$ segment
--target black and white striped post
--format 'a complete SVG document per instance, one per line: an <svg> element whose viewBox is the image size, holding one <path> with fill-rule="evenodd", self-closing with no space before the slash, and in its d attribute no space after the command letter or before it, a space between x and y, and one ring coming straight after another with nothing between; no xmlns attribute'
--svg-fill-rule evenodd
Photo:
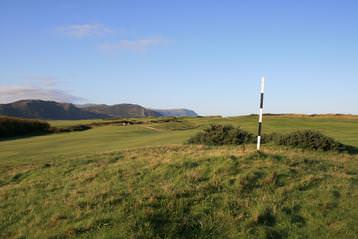
<svg viewBox="0 0 358 239"><path fill-rule="evenodd" d="M262 125L263 111L264 93L264 88L265 80L263 76L261 79L261 83L260 100L259 117L258 124L258 128L257 145L257 151L261 150L260 149L261 139Z"/></svg>

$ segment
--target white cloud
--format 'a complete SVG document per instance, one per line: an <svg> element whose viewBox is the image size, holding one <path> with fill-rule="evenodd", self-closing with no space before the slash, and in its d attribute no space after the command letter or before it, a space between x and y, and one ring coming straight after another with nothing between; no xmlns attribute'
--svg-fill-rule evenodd
<svg viewBox="0 0 358 239"><path fill-rule="evenodd" d="M120 40L119 42L115 43L106 43L99 46L101 50L112 52L110 51L125 50L126 50L138 52L143 52L148 49L154 47L164 45L168 42L167 41L161 38L143 38L145 39L129 40Z"/></svg>
<svg viewBox="0 0 358 239"><path fill-rule="evenodd" d="M57 30L62 33L68 36L76 38L82 38L94 36L102 36L110 34L114 32L111 28L107 27L102 24L74 24L72 25L71 25L60 27Z"/></svg>
<svg viewBox="0 0 358 239"><path fill-rule="evenodd" d="M28 86L21 86L17 85L9 86L0 86L0 103L7 103L12 102L23 99L33 99L50 100L60 102L68 102L77 103L86 101L84 98L78 97L68 93L62 90L55 89L39 88Z"/></svg>

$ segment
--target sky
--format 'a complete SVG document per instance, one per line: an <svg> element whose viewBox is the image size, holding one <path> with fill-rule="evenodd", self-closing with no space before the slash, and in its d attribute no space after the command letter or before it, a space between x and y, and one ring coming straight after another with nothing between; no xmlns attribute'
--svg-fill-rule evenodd
<svg viewBox="0 0 358 239"><path fill-rule="evenodd" d="M0 103L31 98L78 103L103 103L107 104L134 103L150 108L190 108L202 115L238 115L258 112L260 78L264 75L266 79L264 112L279 113L345 113L358 114L358 0L286 0L256 0L214 1L210 0L150 1L123 0L119 1L70 1L0 0Z"/></svg>

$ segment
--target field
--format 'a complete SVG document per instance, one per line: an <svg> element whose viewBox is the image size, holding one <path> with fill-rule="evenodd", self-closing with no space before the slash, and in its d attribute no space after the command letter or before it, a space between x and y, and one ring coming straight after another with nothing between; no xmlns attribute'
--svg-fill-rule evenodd
<svg viewBox="0 0 358 239"><path fill-rule="evenodd" d="M193 118L181 118L177 121L151 123L149 118L143 124L127 125L111 124L110 120L70 121L50 121L52 126L66 126L99 122L109 123L86 131L55 134L0 141L0 238L202 238L358 238L358 187L358 155L304 151L296 149L265 145L262 153L256 153L254 145L211 147L185 144L186 140L200 130L212 123L231 124L256 133L257 116L244 116L228 118L215 117ZM264 131L283 133L299 129L315 129L343 143L358 147L358 116L307 116L289 115L285 116L268 116L264 118Z"/></svg>

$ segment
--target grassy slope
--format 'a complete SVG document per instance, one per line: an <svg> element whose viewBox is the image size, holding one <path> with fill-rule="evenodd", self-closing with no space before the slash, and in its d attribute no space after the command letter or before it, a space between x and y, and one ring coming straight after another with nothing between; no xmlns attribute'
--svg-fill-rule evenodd
<svg viewBox="0 0 358 239"><path fill-rule="evenodd" d="M254 132L256 127L256 116L225 119L215 118L189 119L183 124L176 123L129 126L109 126L97 127L88 131L52 135L0 142L0 237L18 237L27 235L33 238L76 236L86 238L90 237L151 238L179 237L234 238L241 236L245 238L354 238L358 233L355 227L358 219L357 196L358 156L304 152L267 147L264 155L254 155L252 146L244 148L235 147L207 148L192 146L168 145L182 143L197 130L210 123L232 123ZM358 125L356 119L266 117L265 130L285 132L299 128L317 128L343 142L358 146ZM65 124L77 123L71 120Z"/></svg>

